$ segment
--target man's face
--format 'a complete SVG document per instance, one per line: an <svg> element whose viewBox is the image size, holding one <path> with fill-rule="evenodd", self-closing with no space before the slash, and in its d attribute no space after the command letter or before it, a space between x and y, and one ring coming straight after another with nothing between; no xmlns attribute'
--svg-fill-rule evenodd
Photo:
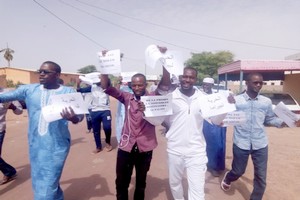
<svg viewBox="0 0 300 200"><path fill-rule="evenodd" d="M136 97L139 97L144 95L146 90L146 80L141 76L136 76L138 77L134 77L132 78L131 87L133 92Z"/></svg>
<svg viewBox="0 0 300 200"><path fill-rule="evenodd" d="M203 87L203 91L208 94L211 94L212 93L212 89L213 85L214 84L208 83L203 82L202 87Z"/></svg>
<svg viewBox="0 0 300 200"><path fill-rule="evenodd" d="M252 92L258 93L261 89L263 85L263 79L262 77L258 75L255 75L251 77L249 81L246 81L247 89L247 91Z"/></svg>
<svg viewBox="0 0 300 200"><path fill-rule="evenodd" d="M192 88L193 88L193 87L197 80L196 72L194 70L190 69L184 69L184 72L180 79L181 89L184 90L188 90Z"/></svg>
<svg viewBox="0 0 300 200"><path fill-rule="evenodd" d="M56 72L54 67L50 64L46 63L42 65L38 71L39 72L39 76L40 84L43 84L45 86L52 85L56 84L59 76L59 73Z"/></svg>

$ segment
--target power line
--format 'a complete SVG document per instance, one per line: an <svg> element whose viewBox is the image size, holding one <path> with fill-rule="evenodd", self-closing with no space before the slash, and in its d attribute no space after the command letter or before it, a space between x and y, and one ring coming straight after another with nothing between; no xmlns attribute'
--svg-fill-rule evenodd
<svg viewBox="0 0 300 200"><path fill-rule="evenodd" d="M203 34L187 31L179 29L172 27L159 24L133 17L116 12L105 8L100 7L90 4L83 2L79 0L74 0L76 1L87 6L94 8L110 13L123 17L130 19L148 24L149 24L162 28L175 31L192 35L202 37L218 40L219 40L236 43L244 44L253 46L268 47L266 48L282 49L289 50L300 51L300 49L290 48L286 47L276 46L264 44L250 42L237 40L225 38L214 36Z"/></svg>
<svg viewBox="0 0 300 200"><path fill-rule="evenodd" d="M153 40L165 43L179 48L184 49L189 51L198 52L198 50L197 50L182 46L172 43L156 38L139 32L133 30L115 23L114 23L110 21L97 16L86 11L82 9L76 7L65 2L61 0L58 0L62 3L77 10L93 17L100 20L105 22L109 24L120 28L130 32Z"/></svg>
<svg viewBox="0 0 300 200"><path fill-rule="evenodd" d="M100 47L104 49L108 49L102 45L85 34L79 31L79 30L72 26L68 23L59 17L54 13L41 4L35 0L33 0L33 1L46 11L56 18L63 23L76 32L90 41Z"/></svg>
<svg viewBox="0 0 300 200"><path fill-rule="evenodd" d="M102 45L85 34L81 32L73 26L71 25L61 18L44 6L35 0L33 0L33 1L46 11L56 18L64 24L66 25L73 30L82 36L98 46L104 49L105 50L109 49L107 48L103 45ZM125 56L123 58L128 60L137 61L135 62L140 62L143 60L139 59L132 58Z"/></svg>

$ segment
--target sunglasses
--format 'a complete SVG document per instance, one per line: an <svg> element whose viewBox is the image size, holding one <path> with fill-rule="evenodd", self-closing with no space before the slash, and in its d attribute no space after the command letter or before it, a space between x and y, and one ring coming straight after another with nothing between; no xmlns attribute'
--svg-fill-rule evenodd
<svg viewBox="0 0 300 200"><path fill-rule="evenodd" d="M44 70L37 70L37 73L41 74L44 73L45 74L56 73L56 71Z"/></svg>
<svg viewBox="0 0 300 200"><path fill-rule="evenodd" d="M252 84L259 85L257 84L263 85L265 83L260 81L255 81L251 83L254 83Z"/></svg>

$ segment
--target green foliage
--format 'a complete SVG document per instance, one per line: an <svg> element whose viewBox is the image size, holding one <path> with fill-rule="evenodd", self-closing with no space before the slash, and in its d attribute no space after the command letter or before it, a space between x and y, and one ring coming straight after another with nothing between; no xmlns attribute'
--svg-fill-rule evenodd
<svg viewBox="0 0 300 200"><path fill-rule="evenodd" d="M118 77L117 76L109 75L109 79L111 80L111 84L114 86L116 86L118 81Z"/></svg>
<svg viewBox="0 0 300 200"><path fill-rule="evenodd" d="M219 51L215 53L210 52L194 53L192 53L192 57L186 61L185 65L193 67L197 69L198 71L198 79L201 83L204 77L211 77L215 79L216 82L218 75L217 69L223 65L226 64L233 62L234 54L229 51Z"/></svg>
<svg viewBox="0 0 300 200"><path fill-rule="evenodd" d="M86 74L94 72L97 72L97 70L95 66L93 65L89 65L87 66L86 66L82 68L78 69L78 71L77 72L82 74Z"/></svg>
<svg viewBox="0 0 300 200"><path fill-rule="evenodd" d="M19 85L23 85L23 83L19 81L16 83L15 83L11 80L7 79L7 87L10 88L15 88L19 86Z"/></svg>

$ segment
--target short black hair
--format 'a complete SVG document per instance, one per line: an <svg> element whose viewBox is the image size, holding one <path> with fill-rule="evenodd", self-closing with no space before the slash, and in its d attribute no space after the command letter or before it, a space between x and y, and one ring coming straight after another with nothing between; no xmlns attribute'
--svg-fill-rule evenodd
<svg viewBox="0 0 300 200"><path fill-rule="evenodd" d="M53 66L55 71L58 73L61 73L61 67L56 63L52 61L46 61L41 65L48 64L49 64Z"/></svg>
<svg viewBox="0 0 300 200"><path fill-rule="evenodd" d="M261 73L257 72L252 72L247 75L245 80L248 81L250 81L253 76L259 76L263 78L263 75Z"/></svg>
<svg viewBox="0 0 300 200"><path fill-rule="evenodd" d="M193 67L189 66L187 66L183 68L185 69L183 70L191 70L195 71L196 75L197 78L198 73L197 69Z"/></svg>
<svg viewBox="0 0 300 200"><path fill-rule="evenodd" d="M136 73L138 74L134 74L131 79L132 80L137 77L141 77L144 78L145 82L146 83L147 83L146 76L145 75L141 73Z"/></svg>

